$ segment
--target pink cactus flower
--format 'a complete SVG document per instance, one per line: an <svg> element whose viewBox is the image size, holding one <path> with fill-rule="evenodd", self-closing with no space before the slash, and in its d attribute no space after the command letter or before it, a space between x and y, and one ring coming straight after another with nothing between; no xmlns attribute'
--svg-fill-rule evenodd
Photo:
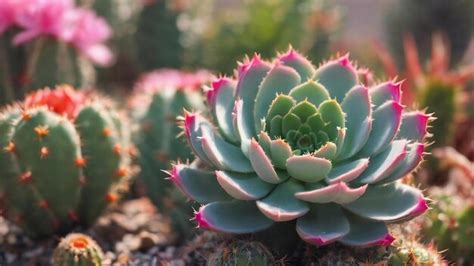
<svg viewBox="0 0 474 266"><path fill-rule="evenodd" d="M141 77L137 83L135 90L141 92L153 93L162 90L170 89L193 90L197 90L201 89L202 85L212 79L212 74L205 70L199 70L195 72L185 72L177 70L171 69L159 69L145 74Z"/></svg>
<svg viewBox="0 0 474 266"><path fill-rule="evenodd" d="M39 36L44 35L50 36L58 38L62 38L65 33L64 30L65 14L74 7L74 0L57 0L53 1L49 0L42 0L26 1L18 0L17 2L22 3L20 7L16 10L15 21L17 25L24 29L23 31L16 35L13 41L16 45L27 42Z"/></svg>
<svg viewBox="0 0 474 266"><path fill-rule="evenodd" d="M0 35L7 30L13 25L15 24L15 20L16 12L21 7L22 1L8 0L3 0L1 1L0 2Z"/></svg>
<svg viewBox="0 0 474 266"><path fill-rule="evenodd" d="M111 37L112 31L106 20L98 16L91 10L81 8L77 8L69 11L67 15L68 30L65 30L66 36L65 35L66 41L71 43L87 58L99 65L106 66L111 64L113 60L113 55L110 49L102 43Z"/></svg>

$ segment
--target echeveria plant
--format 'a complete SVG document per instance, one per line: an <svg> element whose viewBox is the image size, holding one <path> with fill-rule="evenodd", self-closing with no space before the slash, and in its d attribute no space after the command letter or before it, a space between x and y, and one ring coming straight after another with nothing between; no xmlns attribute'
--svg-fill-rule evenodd
<svg viewBox="0 0 474 266"><path fill-rule="evenodd" d="M190 198L204 205L194 214L199 227L226 233L252 233L268 228L275 223L296 220L296 231L303 240L316 245L324 245L335 241L354 246L389 245L394 239L387 230L387 224L407 220L419 215L427 209L427 203L420 190L397 181L415 169L422 159L430 116L420 111L404 112L401 103L401 83L389 81L366 87L359 81L358 72L346 55L326 62L316 68L304 57L291 49L270 63L262 60L257 55L238 66L235 79L223 77L213 82L207 93L209 105L215 124L198 113L186 113L184 119L184 133L196 156L213 170L197 169L185 164L175 164L170 173L171 178Z"/></svg>

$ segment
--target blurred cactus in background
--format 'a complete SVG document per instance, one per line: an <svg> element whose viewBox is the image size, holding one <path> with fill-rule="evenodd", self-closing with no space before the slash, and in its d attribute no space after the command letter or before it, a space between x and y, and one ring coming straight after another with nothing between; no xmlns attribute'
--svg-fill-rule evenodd
<svg viewBox="0 0 474 266"><path fill-rule="evenodd" d="M131 100L132 115L138 126L138 131L135 138L136 145L140 153L139 162L141 170L139 176L149 197L162 213L170 214L173 219L174 226L180 237L190 234L193 229L188 220L192 217L192 209L186 201L185 197L174 187L170 181L165 179L167 175L162 171L169 169L172 161L193 159L190 149L184 141L176 136L183 130L179 128L177 117L182 113L183 109L190 110L202 110L204 100L201 90L203 85L210 82L212 76L209 72L202 70L193 73L170 69L162 69L153 71L142 76L137 83L134 89L134 95Z"/></svg>
<svg viewBox="0 0 474 266"><path fill-rule="evenodd" d="M403 43L404 35L409 33L414 35L416 46L420 53L420 60L423 64L429 61L431 50L431 39L433 34L440 32L446 36L450 44L449 53L452 59L450 63L453 66L457 65L461 60L469 45L470 40L474 33L474 1L470 0L457 0L453 1L437 0L402 0L394 2L393 6L390 10L386 24L386 33L389 43L390 49L396 60L398 66L404 68L408 62L404 62L404 47Z"/></svg>
<svg viewBox="0 0 474 266"><path fill-rule="evenodd" d="M183 49L180 42L181 31L178 28L177 22L179 14L186 9L186 1L180 0L147 0L143 9L139 17L136 35L137 53L139 65L142 71L148 71L159 68L165 67L178 68L182 66L182 55ZM195 3L201 5L200 1Z"/></svg>
<svg viewBox="0 0 474 266"><path fill-rule="evenodd" d="M56 233L69 232L77 223L89 227L108 205L117 200L121 191L126 189L126 180L130 173L128 150L130 143L125 121L114 108L113 104L106 99L90 92L76 92L68 86L60 86L53 90L47 89L40 90L27 95L24 102L7 107L0 114L0 146L2 150L0 154L0 195L5 204L2 214L33 237L46 237Z"/></svg>
<svg viewBox="0 0 474 266"><path fill-rule="evenodd" d="M439 33L432 35L431 57L426 68L423 67L419 54L419 50L416 46L414 37L410 34L405 35L403 43L405 53L406 71L402 77L406 79L404 86L404 103L412 108L416 106L418 107L425 108L437 118L433 123L433 131L434 135L433 142L431 149L455 144L455 136L457 136L458 123L461 118L465 116L469 101L463 101L468 95L468 82L474 79L474 65L462 67L455 71L449 71L450 58L445 38ZM445 169L441 169L437 158L431 158L427 169L431 169L431 174L427 175L428 183L444 184L448 176ZM376 49L385 67L386 74L391 77L397 77L397 67L393 58L389 52L381 45L377 45ZM467 138L467 142L471 142L470 138Z"/></svg>
<svg viewBox="0 0 474 266"><path fill-rule="evenodd" d="M447 250L444 254L449 260L458 263L457 265L472 265L474 262L474 231L474 202L466 203L466 199L458 196L437 191L436 193L431 193L434 198L434 204L431 205L432 209L428 212L424 226L423 233L425 239L429 241L434 240L440 250Z"/></svg>
<svg viewBox="0 0 474 266"><path fill-rule="evenodd" d="M32 89L45 86L53 86L59 83L68 83L78 86L92 83L95 78L93 65L108 66L113 62L113 56L111 51L104 43L112 34L112 30L103 18L97 16L95 12L89 9L77 7L72 0L46 1L35 0L29 1L6 0L0 2L0 13L2 17L0 24L0 68L2 72L0 79L0 104L16 99L22 98L24 93Z"/></svg>
<svg viewBox="0 0 474 266"><path fill-rule="evenodd" d="M329 1L303 0L304 1L288 0L248 0L243 4L239 2L220 5L219 1L208 0L205 5L200 2L195 2L190 11L180 16L178 24L183 32L183 44L185 48L185 62L190 65L201 66L232 75L233 62L240 60L246 55L257 51L264 57L274 56L274 51L286 49L289 44L308 55L311 60L319 61L329 55L329 40L338 28L341 14Z"/></svg>

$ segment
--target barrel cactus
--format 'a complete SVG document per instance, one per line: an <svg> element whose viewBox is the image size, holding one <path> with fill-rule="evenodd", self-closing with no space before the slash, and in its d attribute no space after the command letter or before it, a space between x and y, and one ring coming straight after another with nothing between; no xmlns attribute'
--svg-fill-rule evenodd
<svg viewBox="0 0 474 266"><path fill-rule="evenodd" d="M91 238L86 235L78 233L71 233L64 238L55 249L52 260L52 266L72 266L76 265L85 266L98 266L102 265L103 257L103 252L99 245Z"/></svg>
<svg viewBox="0 0 474 266"><path fill-rule="evenodd" d="M204 101L201 89L204 84L210 81L212 77L210 73L204 70L193 72L186 72L170 69L160 69L145 74L137 83L134 89L135 94L131 101L132 116L138 125L135 142L140 155L138 162L141 169L138 179L143 183L146 194L159 209L162 213L171 214L176 230L185 235L193 230L188 221L193 215L186 202L186 198L166 179L167 175L162 171L170 168L170 160L174 161L192 159L192 153L183 140L175 137L182 131L179 127L177 117L181 115L182 109L202 110L204 106Z"/></svg>
<svg viewBox="0 0 474 266"><path fill-rule="evenodd" d="M414 170L422 159L430 116L420 111L405 112L401 103L401 83L387 81L368 88L359 83L357 71L346 55L326 62L315 68L305 57L291 49L270 63L263 60L256 55L238 66L236 79L223 77L213 83L213 87L208 93L209 104L215 123L198 113L186 112L183 121L184 134L197 157L208 164L210 168L195 168L186 164L175 164L170 171L170 177L179 188L193 200L203 204L195 214L195 220L200 228L229 233L251 233L266 229L276 223L296 220L296 231L303 240L315 245L324 245L335 241L354 246L389 245L395 238L388 232L387 224L407 220L424 213L428 206L421 191L397 180Z"/></svg>
<svg viewBox="0 0 474 266"><path fill-rule="evenodd" d="M55 233L68 232L75 224L91 225L109 203L116 201L129 173L129 158L128 154L129 138L121 117L113 108L112 103L93 93L77 92L67 86L60 86L54 90L46 89L27 95L24 102L8 107L0 113L0 145L2 149L0 153L0 194L5 201L6 208L1 213L21 227L33 237L45 237Z"/></svg>

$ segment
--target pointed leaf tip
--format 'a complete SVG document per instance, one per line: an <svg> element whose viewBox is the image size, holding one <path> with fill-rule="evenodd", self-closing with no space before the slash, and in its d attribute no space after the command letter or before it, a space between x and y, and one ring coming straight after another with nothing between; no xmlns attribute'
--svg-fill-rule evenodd
<svg viewBox="0 0 474 266"><path fill-rule="evenodd" d="M235 83L235 81L225 76L213 81L211 84L211 88L208 89L206 93L206 95L207 99L210 104L214 104L214 103L216 99L216 95L219 94L220 89L225 86L233 86L233 83Z"/></svg>
<svg viewBox="0 0 474 266"><path fill-rule="evenodd" d="M211 229L211 227L207 221L206 220L202 212L204 210L204 206L201 206L198 212L195 213L194 220L196 221L198 228L207 229Z"/></svg>
<svg viewBox="0 0 474 266"><path fill-rule="evenodd" d="M388 234L386 234L383 238L373 243L375 244L372 245L379 246L390 246L395 239L392 235Z"/></svg>
<svg viewBox="0 0 474 266"><path fill-rule="evenodd" d="M421 196L418 202L418 203L415 208L411 211L410 215L411 217L415 217L420 215L424 213L429 207L424 197L422 196Z"/></svg>
<svg viewBox="0 0 474 266"><path fill-rule="evenodd" d="M169 173L169 180L170 180L175 184L180 187L181 187L181 183L179 173L180 169L184 168L182 164L176 164L174 165L173 165L171 170Z"/></svg>
<svg viewBox="0 0 474 266"><path fill-rule="evenodd" d="M338 62L341 66L346 67L352 69L353 69L352 63L351 62L349 58L349 53L347 53L336 60L338 61Z"/></svg>
<svg viewBox="0 0 474 266"><path fill-rule="evenodd" d="M185 110L184 123L185 134L189 137L190 137L192 129L192 126L193 128L196 121L196 115L197 114L186 111Z"/></svg>

